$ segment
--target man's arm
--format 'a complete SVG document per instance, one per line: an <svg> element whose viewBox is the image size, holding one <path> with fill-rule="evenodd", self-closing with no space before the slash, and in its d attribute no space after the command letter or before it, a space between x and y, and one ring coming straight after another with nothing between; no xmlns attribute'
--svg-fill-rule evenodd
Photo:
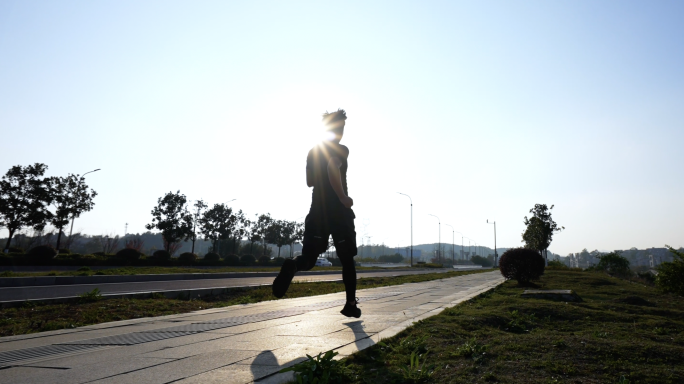
<svg viewBox="0 0 684 384"><path fill-rule="evenodd" d="M313 181L313 170L307 167L306 170L306 179L307 185L308 187L312 187L314 186Z"/></svg>
<svg viewBox="0 0 684 384"><path fill-rule="evenodd" d="M335 155L329 159L327 170L328 172L328 178L331 185L333 189L337 195L340 201L346 208L350 208L353 204L353 200L345 194L342 184L341 179L341 174L339 169L342 164L340 160Z"/></svg>

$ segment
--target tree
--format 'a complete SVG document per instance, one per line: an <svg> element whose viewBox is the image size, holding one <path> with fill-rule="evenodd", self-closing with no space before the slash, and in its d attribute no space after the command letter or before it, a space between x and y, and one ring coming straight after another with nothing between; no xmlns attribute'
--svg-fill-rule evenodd
<svg viewBox="0 0 684 384"><path fill-rule="evenodd" d="M257 220L253 222L250 222L250 226L247 235L250 242L250 255L252 252L254 242L263 241L264 255L266 251L265 237L267 230L273 220L268 212L267 214L258 215Z"/></svg>
<svg viewBox="0 0 684 384"><path fill-rule="evenodd" d="M200 215L202 210L208 207L206 203L202 199L195 201L194 207L197 211L192 214L193 221L192 238L192 245L191 254L192 252L194 255L195 243L197 237L196 230L196 226L201 217Z"/></svg>
<svg viewBox="0 0 684 384"><path fill-rule="evenodd" d="M193 234L192 230L193 224L192 217L187 208L187 201L186 196L177 191L176 193L169 192L163 197L158 199L158 204L151 212L153 218L152 223L146 225L147 230L157 229L161 232L163 237L165 250L170 253L171 248L174 248L174 244L182 241L186 241L191 238Z"/></svg>
<svg viewBox="0 0 684 384"><path fill-rule="evenodd" d="M199 222L200 226L200 231L205 237L213 242L213 252L218 253L218 241L228 239L233 232L235 225L236 218L233 214L231 208L222 203L220 204L216 204L210 209L205 212Z"/></svg>
<svg viewBox="0 0 684 384"><path fill-rule="evenodd" d="M62 233L65 226L69 224L70 219L80 216L81 213L91 211L94 205L93 199L98 194L93 190L88 191L88 186L84 183L84 178L77 175L70 174L66 177L52 177L47 180L50 190L51 200L55 207L55 213L50 217L50 222L58 231L56 249L60 248Z"/></svg>
<svg viewBox="0 0 684 384"><path fill-rule="evenodd" d="M232 235L234 239L233 248L233 254L235 254L243 237L247 236L248 230L249 221L240 209L235 215L235 219L234 220L235 224L233 227Z"/></svg>
<svg viewBox="0 0 684 384"><path fill-rule="evenodd" d="M287 222L282 220L272 220L266 232L265 241L269 243L274 244L278 247L278 257L280 257L281 246L288 244L287 231Z"/></svg>
<svg viewBox="0 0 684 384"><path fill-rule="evenodd" d="M535 250L545 258L545 262L547 262L547 250L552 241L554 233L562 231L565 227L559 227L555 221L553 221L551 214L554 204L549 207L545 204L536 204L530 211L533 215L529 220L526 215L523 222L527 227L522 236L526 248Z"/></svg>
<svg viewBox="0 0 684 384"><path fill-rule="evenodd" d="M4 249L6 253L10 246L12 238L16 231L26 227L30 227L41 232L51 215L46 206L50 203L50 195L48 186L42 177L47 169L47 165L40 163L36 163L25 167L15 165L0 179L0 226L6 227L9 233L8 239Z"/></svg>

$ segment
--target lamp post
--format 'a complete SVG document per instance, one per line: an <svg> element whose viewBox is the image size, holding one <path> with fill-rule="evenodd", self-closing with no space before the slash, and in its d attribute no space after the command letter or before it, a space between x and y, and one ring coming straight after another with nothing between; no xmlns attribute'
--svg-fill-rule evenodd
<svg viewBox="0 0 684 384"><path fill-rule="evenodd" d="M454 236L455 231L453 227L454 226L448 225L450 224L444 224L452 228L452 268L454 263L455 265L455 253Z"/></svg>
<svg viewBox="0 0 684 384"><path fill-rule="evenodd" d="M411 251L410 258L411 268L413 265L413 247L412 228L412 200L410 196L408 195L403 193L397 192L398 194L403 195L409 198L410 200L411 221Z"/></svg>
<svg viewBox="0 0 684 384"><path fill-rule="evenodd" d="M429 214L429 215L437 218L438 220L439 235L438 252L438 261L442 260L441 259L441 221L438 216L431 214Z"/></svg>
<svg viewBox="0 0 684 384"><path fill-rule="evenodd" d="M70 240L69 240L71 243L71 237L72 235L75 218L75 214L72 214L72 220L69 237ZM79 185L80 187L80 182L84 180L84 178L87 174L95 172L100 170L101 169L97 169L90 171L83 174L80 179L79 181Z"/></svg>
<svg viewBox="0 0 684 384"><path fill-rule="evenodd" d="M462 236L462 245L461 250L463 258L464 260L464 255L463 251L464 253L463 239L464 237L462 233L458 231L454 231Z"/></svg>
<svg viewBox="0 0 684 384"><path fill-rule="evenodd" d="M489 224L493 224L494 226L494 263L498 268L498 256L496 244L496 223L494 220L493 223L489 223L487 218L487 223Z"/></svg>

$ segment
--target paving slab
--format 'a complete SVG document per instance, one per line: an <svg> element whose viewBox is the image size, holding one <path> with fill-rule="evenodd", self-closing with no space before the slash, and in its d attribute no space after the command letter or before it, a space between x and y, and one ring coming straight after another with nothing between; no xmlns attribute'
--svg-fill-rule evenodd
<svg viewBox="0 0 684 384"><path fill-rule="evenodd" d="M343 357L371 346L383 339L393 336L420 320L437 314L446 308L467 300L500 284L504 280L497 271L456 277L434 281L368 289L357 291L363 315L360 319L345 318L338 313L345 300L344 292L311 297L280 300L195 311L191 313L122 321L32 335L0 338L0 369L0 384L47 383L79 384L86 383L148 383L152 384L181 383L283 383L293 378L291 373L279 374L279 370L304 359L306 354L313 355L335 349ZM123 340L135 340L131 345L121 345Z"/></svg>

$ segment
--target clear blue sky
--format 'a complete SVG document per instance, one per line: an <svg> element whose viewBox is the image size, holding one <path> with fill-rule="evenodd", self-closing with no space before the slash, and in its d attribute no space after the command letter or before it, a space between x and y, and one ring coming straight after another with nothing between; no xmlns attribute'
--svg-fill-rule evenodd
<svg viewBox="0 0 684 384"><path fill-rule="evenodd" d="M437 221L431 213L482 245L493 246L492 228L484 220L497 220L499 246L520 246L524 217L535 203L555 204L554 219L567 230L557 235L550 250L564 255L584 248L604 250L684 245L682 150L684 139L684 2L584 1L357 2L25 1L0 1L0 173L13 165L45 162L52 176L103 169L86 177L98 194L95 209L77 220L75 229L91 234L130 232L142 232L158 197L171 190L214 203L237 199L232 205L250 215L269 212L276 218L297 220L306 214L311 200L304 173L306 152L316 142L321 112L345 107L349 117L344 144L349 145L349 193L354 200L359 238L366 231L374 243L409 244L409 204L397 191L411 195L414 202L414 243L437 242ZM451 241L451 230L442 224L442 242Z"/></svg>

